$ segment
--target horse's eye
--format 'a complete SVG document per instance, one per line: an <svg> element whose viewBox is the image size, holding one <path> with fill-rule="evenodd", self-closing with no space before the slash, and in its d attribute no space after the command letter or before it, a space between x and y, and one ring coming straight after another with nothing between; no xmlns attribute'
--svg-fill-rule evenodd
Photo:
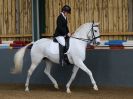
<svg viewBox="0 0 133 99"><path fill-rule="evenodd" d="M97 30L94 30L94 32L97 32Z"/></svg>

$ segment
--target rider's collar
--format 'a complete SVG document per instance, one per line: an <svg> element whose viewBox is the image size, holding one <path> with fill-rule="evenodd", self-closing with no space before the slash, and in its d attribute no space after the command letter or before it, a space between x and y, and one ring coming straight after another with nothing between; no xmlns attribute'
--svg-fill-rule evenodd
<svg viewBox="0 0 133 99"><path fill-rule="evenodd" d="M66 21L67 18L62 11L61 13L65 19Z"/></svg>

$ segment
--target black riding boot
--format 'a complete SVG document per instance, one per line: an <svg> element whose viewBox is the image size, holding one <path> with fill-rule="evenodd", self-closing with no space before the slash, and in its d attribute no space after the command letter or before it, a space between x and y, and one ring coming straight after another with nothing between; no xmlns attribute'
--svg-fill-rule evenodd
<svg viewBox="0 0 133 99"><path fill-rule="evenodd" d="M59 45L59 52L60 50L59 55L60 53L59 57L60 55L59 59L60 57L59 61L61 66L65 65L64 64L64 45L63 47L60 43Z"/></svg>

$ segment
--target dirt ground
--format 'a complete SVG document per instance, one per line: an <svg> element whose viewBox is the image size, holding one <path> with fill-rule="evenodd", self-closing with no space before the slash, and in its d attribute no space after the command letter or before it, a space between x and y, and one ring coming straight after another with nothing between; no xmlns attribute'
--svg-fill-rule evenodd
<svg viewBox="0 0 133 99"><path fill-rule="evenodd" d="M30 86L31 90L30 92L25 92L24 89L24 85L0 85L0 99L133 99L133 88L100 88L98 92L94 91L91 87L86 88L84 87L73 87L71 88L72 92L71 94L67 94L65 91L65 88L62 87L58 90L54 89L52 85L48 86L37 86L39 85L34 86Z"/></svg>

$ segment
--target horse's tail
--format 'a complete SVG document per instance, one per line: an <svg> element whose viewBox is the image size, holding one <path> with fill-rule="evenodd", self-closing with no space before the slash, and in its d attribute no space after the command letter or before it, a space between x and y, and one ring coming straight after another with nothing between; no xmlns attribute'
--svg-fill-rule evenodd
<svg viewBox="0 0 133 99"><path fill-rule="evenodd" d="M21 73L23 64L23 59L25 52L28 47L29 46L33 44L35 42L32 42L28 44L24 47L23 47L17 51L14 57L14 62L15 66L12 71L13 74Z"/></svg>

